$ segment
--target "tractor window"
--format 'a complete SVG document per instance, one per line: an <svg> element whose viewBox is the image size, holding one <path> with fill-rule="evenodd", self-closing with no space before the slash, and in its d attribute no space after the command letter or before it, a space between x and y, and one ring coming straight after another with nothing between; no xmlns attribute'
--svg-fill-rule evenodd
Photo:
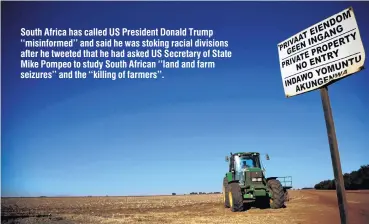
<svg viewBox="0 0 369 224"><path fill-rule="evenodd" d="M241 159L242 163L242 168L255 167L255 164L252 158L243 158Z"/></svg>
<svg viewBox="0 0 369 224"><path fill-rule="evenodd" d="M234 159L234 168L236 172L239 172L241 169L241 164L240 157L239 156L235 156Z"/></svg>
<svg viewBox="0 0 369 224"><path fill-rule="evenodd" d="M247 168L260 168L258 157L250 156L244 156L238 157L240 156L235 156L234 159L234 167L236 172L241 172L242 169Z"/></svg>
<svg viewBox="0 0 369 224"><path fill-rule="evenodd" d="M244 168L254 168L258 167L259 168L258 162L256 157L246 156L248 157L242 157L241 160L241 167Z"/></svg>

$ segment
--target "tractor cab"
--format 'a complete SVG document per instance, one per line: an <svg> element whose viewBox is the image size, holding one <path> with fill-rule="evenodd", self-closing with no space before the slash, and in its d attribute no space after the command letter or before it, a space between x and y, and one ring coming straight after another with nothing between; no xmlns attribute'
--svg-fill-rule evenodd
<svg viewBox="0 0 369 224"><path fill-rule="evenodd" d="M251 176L246 174L246 173L250 173L250 172L258 174L258 178L262 178L262 173L260 159L260 154L258 153L236 153L231 155L230 159L227 156L226 160L229 161L229 172L233 174L234 179L232 178L233 180L237 181L242 185L248 185L249 181L246 181L246 176Z"/></svg>

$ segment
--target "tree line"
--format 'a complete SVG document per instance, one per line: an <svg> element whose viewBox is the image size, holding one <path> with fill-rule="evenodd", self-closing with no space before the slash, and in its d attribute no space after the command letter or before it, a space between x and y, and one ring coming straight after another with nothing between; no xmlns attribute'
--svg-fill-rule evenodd
<svg viewBox="0 0 369 224"><path fill-rule="evenodd" d="M343 175L345 188L347 190L358 190L369 189L369 163L368 165L364 165L360 167L361 168L357 170L350 173L346 173ZM335 182L334 178L333 180L326 180L322 181L314 186L315 189L320 190L329 190L336 189Z"/></svg>

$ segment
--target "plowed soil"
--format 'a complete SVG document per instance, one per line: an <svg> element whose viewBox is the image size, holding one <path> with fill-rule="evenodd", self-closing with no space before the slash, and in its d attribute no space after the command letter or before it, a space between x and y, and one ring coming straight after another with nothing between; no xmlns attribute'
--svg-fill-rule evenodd
<svg viewBox="0 0 369 224"><path fill-rule="evenodd" d="M158 196L136 197L85 197L63 198L2 198L2 223L32 224L36 223L49 224L69 224L82 223L91 224L102 223L106 224L111 223L192 223L196 224L203 223L255 223L302 224L321 224L326 223L331 224L340 223L339 213L335 191L295 190L289 190L290 201L286 203L286 208L280 209L266 209L250 208L243 212L235 213L223 207L222 194L214 195ZM369 224L369 191L347 191L347 197L349 210L348 214L351 224Z"/></svg>

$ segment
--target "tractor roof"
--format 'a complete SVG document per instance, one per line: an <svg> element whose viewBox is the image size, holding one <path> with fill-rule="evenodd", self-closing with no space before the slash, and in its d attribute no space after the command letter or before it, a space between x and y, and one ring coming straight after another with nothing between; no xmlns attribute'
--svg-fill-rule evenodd
<svg viewBox="0 0 369 224"><path fill-rule="evenodd" d="M261 154L257 152L237 152L232 154L237 154L250 155L254 154L259 155Z"/></svg>

